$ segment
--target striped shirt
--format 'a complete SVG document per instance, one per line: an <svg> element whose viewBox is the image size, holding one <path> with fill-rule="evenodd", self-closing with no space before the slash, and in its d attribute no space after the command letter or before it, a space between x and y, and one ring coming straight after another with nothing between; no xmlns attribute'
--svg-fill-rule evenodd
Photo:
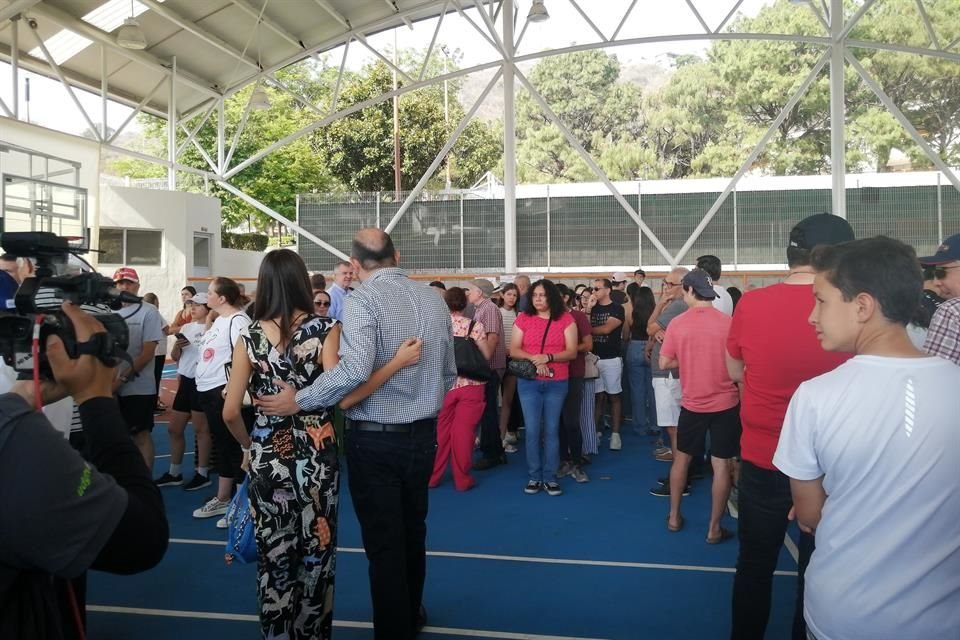
<svg viewBox="0 0 960 640"><path fill-rule="evenodd" d="M299 391L296 396L297 403L305 410L332 406L369 378L371 374L392 359L400 345L410 337L423 339L423 346L419 362L396 373L379 389L364 401L346 411L347 417L353 420L403 424L437 416L446 392L453 387L457 375L450 315L445 302L428 287L411 281L401 269L392 267L377 270L344 300L340 361L337 367L321 375L314 384Z"/></svg>
<svg viewBox="0 0 960 640"><path fill-rule="evenodd" d="M923 350L932 355L938 356L960 365L960 298L954 298L941 304L932 317L924 345Z"/></svg>

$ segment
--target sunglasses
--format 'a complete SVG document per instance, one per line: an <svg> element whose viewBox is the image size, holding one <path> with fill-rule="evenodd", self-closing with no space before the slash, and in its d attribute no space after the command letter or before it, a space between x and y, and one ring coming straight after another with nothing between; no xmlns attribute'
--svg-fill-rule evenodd
<svg viewBox="0 0 960 640"><path fill-rule="evenodd" d="M317 307L329 307L332 303L328 301L315 301L314 304Z"/></svg>

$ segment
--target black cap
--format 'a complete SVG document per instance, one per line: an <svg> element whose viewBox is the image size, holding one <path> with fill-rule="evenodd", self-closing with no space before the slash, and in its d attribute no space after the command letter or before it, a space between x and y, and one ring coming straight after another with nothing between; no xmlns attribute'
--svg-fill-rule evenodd
<svg viewBox="0 0 960 640"><path fill-rule="evenodd" d="M956 234L947 238L938 248L936 253L932 256L923 257L919 258L919 262L924 265L940 265L955 261L960 260L960 234Z"/></svg>
<svg viewBox="0 0 960 640"><path fill-rule="evenodd" d="M709 300L713 300L718 296L713 286L713 282L705 270L699 269L693 269L684 276L681 283L684 288L690 287L693 291L701 297Z"/></svg>
<svg viewBox="0 0 960 640"><path fill-rule="evenodd" d="M842 218L828 213L820 213L806 217L795 225L790 233L789 246L807 250L811 250L818 245L833 245L854 240L854 233L848 222Z"/></svg>

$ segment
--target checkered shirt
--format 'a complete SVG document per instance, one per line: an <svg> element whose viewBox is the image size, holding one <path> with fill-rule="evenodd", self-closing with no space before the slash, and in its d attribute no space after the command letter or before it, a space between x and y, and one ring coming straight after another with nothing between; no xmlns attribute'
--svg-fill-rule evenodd
<svg viewBox="0 0 960 640"><path fill-rule="evenodd" d="M384 268L378 270L344 299L340 362L336 368L322 374L314 384L299 391L296 397L298 404L306 410L332 406L369 378L371 374L392 359L402 342L411 337L419 337L424 341L419 364L401 369L372 395L346 412L349 419L402 424L435 417L442 406L444 395L454 384L457 373L455 361L450 314L443 300L426 286L413 283L400 268Z"/></svg>
<svg viewBox="0 0 960 640"><path fill-rule="evenodd" d="M943 302L932 317L923 348L929 354L938 356L960 365L960 297Z"/></svg>

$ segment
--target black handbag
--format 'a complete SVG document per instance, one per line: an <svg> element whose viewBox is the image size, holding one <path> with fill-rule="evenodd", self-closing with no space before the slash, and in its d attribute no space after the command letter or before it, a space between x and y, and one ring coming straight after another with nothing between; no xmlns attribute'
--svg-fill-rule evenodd
<svg viewBox="0 0 960 640"><path fill-rule="evenodd" d="M454 337L455 359L458 375L472 380L486 382L492 378L493 372L478 346L470 336L475 323L471 320L466 337Z"/></svg>
<svg viewBox="0 0 960 640"><path fill-rule="evenodd" d="M537 374L537 366L531 361L527 359L513 359L508 364L508 372L519 378L530 379L536 378ZM546 338L552 321L552 317L548 322L545 330L541 344L540 351L542 353L544 349Z"/></svg>

